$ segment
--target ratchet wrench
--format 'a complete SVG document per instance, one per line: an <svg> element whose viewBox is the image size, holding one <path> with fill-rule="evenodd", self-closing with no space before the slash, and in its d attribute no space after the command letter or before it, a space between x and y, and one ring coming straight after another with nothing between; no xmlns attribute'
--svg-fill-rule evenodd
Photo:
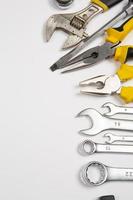
<svg viewBox="0 0 133 200"><path fill-rule="evenodd" d="M126 153L133 154L133 146L131 145L126 145L114 144L116 145L104 144L96 143L90 140L86 140L82 142L79 146L79 151L84 155L91 155L95 153Z"/></svg>
<svg viewBox="0 0 133 200"><path fill-rule="evenodd" d="M133 142L133 136L123 135L116 135L111 133L107 133L103 136L109 138L108 142L107 140L106 143L111 144L117 142Z"/></svg>
<svg viewBox="0 0 133 200"><path fill-rule="evenodd" d="M99 186L105 183L105 182L112 181L133 181L133 168L120 168L110 167L103 164L99 162L95 161L93 161L84 166L83 167L80 172L80 176L81 180L85 185L90 186ZM93 170L97 170L99 177L92 177L92 172Z"/></svg>

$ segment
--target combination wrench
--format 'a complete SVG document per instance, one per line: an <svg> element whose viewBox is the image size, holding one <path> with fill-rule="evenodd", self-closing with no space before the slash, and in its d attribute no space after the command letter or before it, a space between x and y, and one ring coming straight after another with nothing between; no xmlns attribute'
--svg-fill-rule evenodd
<svg viewBox="0 0 133 200"><path fill-rule="evenodd" d="M102 108L106 108L109 110L103 114L105 115L103 116L112 116L118 114L132 114L133 116L133 107L119 106L116 105L112 103L109 102L105 103L102 107Z"/></svg>
<svg viewBox="0 0 133 200"><path fill-rule="evenodd" d="M79 134L80 133L85 134L85 135L89 135L91 136L96 135L104 131L105 130L112 130L133 131L133 120L122 119L118 119L106 117L104 116L96 110L91 108L89 108L80 112L77 116L78 117L88 117L86 118L90 119L91 125L92 126L87 129L80 130Z"/></svg>
<svg viewBox="0 0 133 200"><path fill-rule="evenodd" d="M108 138L110 139L106 141L106 143L111 144L117 142L133 142L133 136L123 135L116 135L111 133L107 133L103 136Z"/></svg>
<svg viewBox="0 0 133 200"><path fill-rule="evenodd" d="M82 142L79 146L79 152L84 155L91 155L95 153L126 153L133 154L133 147L132 145L128 145L112 144L106 144L94 143L94 142L90 140L86 140Z"/></svg>
<svg viewBox="0 0 133 200"><path fill-rule="evenodd" d="M99 186L105 183L105 182L112 181L133 181L133 168L116 168L107 166L99 162L95 161L93 161L84 166L83 167L80 172L80 176L81 180L85 185L90 186ZM98 176L97 178L95 173L95 177L92 177L94 173L92 172L98 172Z"/></svg>

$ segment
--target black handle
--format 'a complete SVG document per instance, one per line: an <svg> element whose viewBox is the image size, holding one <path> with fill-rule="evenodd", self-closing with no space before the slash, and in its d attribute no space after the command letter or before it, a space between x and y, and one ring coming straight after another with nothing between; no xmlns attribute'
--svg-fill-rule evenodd
<svg viewBox="0 0 133 200"><path fill-rule="evenodd" d="M100 0L101 2L105 4L108 8L110 8L123 1L121 0Z"/></svg>
<svg viewBox="0 0 133 200"><path fill-rule="evenodd" d="M115 200L115 199L114 195L109 195L107 196L103 196L98 199L100 200Z"/></svg>
<svg viewBox="0 0 133 200"><path fill-rule="evenodd" d="M130 48L128 48L127 56L126 59L126 63L129 59L133 59L133 48L131 46Z"/></svg>

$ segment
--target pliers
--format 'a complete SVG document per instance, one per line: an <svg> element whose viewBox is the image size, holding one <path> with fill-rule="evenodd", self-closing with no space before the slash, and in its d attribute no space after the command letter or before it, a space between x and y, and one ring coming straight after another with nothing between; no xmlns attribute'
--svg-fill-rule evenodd
<svg viewBox="0 0 133 200"><path fill-rule="evenodd" d="M64 67L68 68L64 71L61 72L64 73L77 70L78 69L80 69L91 66L92 65L107 58L113 57L114 55L114 59L118 61L122 64L126 62L128 58L133 57L133 46L121 46L117 47L123 40L128 34L129 32L133 30L133 17L131 17L118 28L110 28L106 31L107 35L106 41L103 45L99 46L97 46L86 51L68 62L68 64Z"/></svg>
<svg viewBox="0 0 133 200"><path fill-rule="evenodd" d="M83 87L83 89L81 89L81 93L88 94L103 95L101 96L116 94L120 95L123 100L125 100L126 103L133 102L133 87L128 87L122 86L122 82L124 82L133 78L133 66L130 66L126 64L123 64L114 75L109 76L105 75L101 75L96 77L91 78L87 80L80 82L79 86Z"/></svg>

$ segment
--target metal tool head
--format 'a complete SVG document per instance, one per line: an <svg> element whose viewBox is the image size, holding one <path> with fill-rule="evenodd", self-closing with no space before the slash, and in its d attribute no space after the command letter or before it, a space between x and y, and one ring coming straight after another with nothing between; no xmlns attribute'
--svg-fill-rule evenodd
<svg viewBox="0 0 133 200"><path fill-rule="evenodd" d="M116 75L111 76L103 75L99 75L101 76L94 77L90 79L80 82L79 86L84 87L81 89L81 93L87 94L102 95L110 95L116 93L121 87L121 83L119 77Z"/></svg>
<svg viewBox="0 0 133 200"><path fill-rule="evenodd" d="M106 112L102 115L108 116L112 116L118 113L119 109L116 105L110 102L105 103L103 106L102 104L102 108L107 108L107 112Z"/></svg>
<svg viewBox="0 0 133 200"><path fill-rule="evenodd" d="M103 136L107 138L108 138L108 142L107 140L106 143L110 144L114 143L115 139L116 138L114 134L110 133L107 133Z"/></svg>
<svg viewBox="0 0 133 200"><path fill-rule="evenodd" d="M101 132L106 129L106 128L108 124L107 122L106 124L106 118L101 115L98 111L94 109L89 108L87 109L86 109L80 112L77 116L78 117L88 117L86 118L90 119L91 126L89 128L85 129L79 131L79 133L87 135L95 135Z"/></svg>
<svg viewBox="0 0 133 200"><path fill-rule="evenodd" d="M107 181L108 174L107 167L103 164L99 162L95 161L91 162L86 165L81 169L80 173L80 177L83 183L89 186L99 186L103 184ZM93 169L95 173L96 172L97 173L93 174ZM95 177L92 177L93 176Z"/></svg>
<svg viewBox="0 0 133 200"><path fill-rule="evenodd" d="M86 140L82 142L78 147L78 149L81 155L91 155L96 152L96 145L93 141L89 140Z"/></svg>
<svg viewBox="0 0 133 200"><path fill-rule="evenodd" d="M82 28L79 30L73 25L72 27L71 22L72 21L74 21L74 14L72 13L73 14L69 13L71 14L59 14L51 16L48 20L46 26L46 38L48 42L51 38L56 29L61 29L65 31L67 33L69 33L68 37L64 44L63 48L65 49L66 48L72 47L79 43L81 40L88 36L84 31L84 28Z"/></svg>
<svg viewBox="0 0 133 200"><path fill-rule="evenodd" d="M88 67L96 63L105 59L114 55L115 50L116 49L112 47L115 46L111 43L107 42L106 43L100 46L97 46L90 49L81 54L68 62L66 66L68 68L62 72L65 73L74 71L85 68L86 67Z"/></svg>

